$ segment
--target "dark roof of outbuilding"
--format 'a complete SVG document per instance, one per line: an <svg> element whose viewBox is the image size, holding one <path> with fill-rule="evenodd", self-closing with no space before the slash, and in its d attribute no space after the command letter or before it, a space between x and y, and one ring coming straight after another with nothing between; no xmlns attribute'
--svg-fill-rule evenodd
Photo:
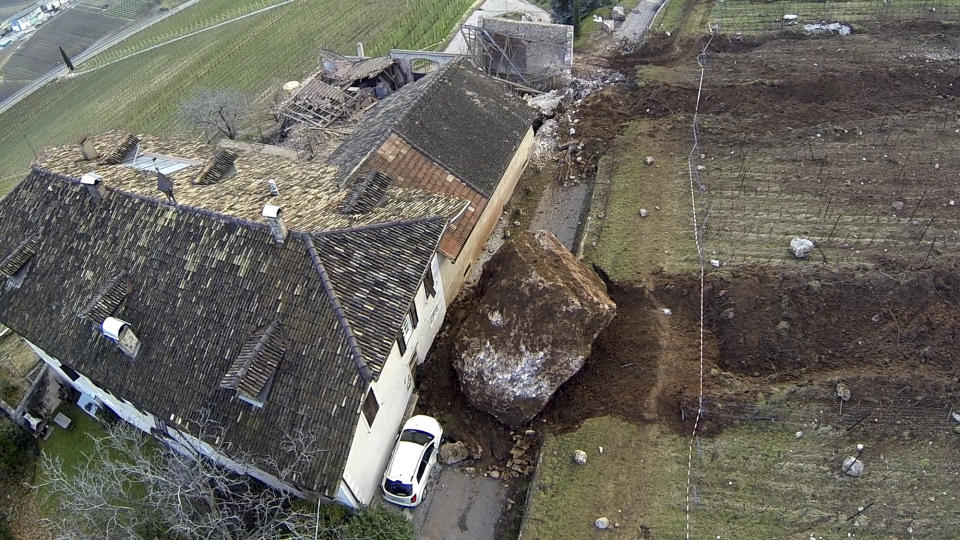
<svg viewBox="0 0 960 540"><path fill-rule="evenodd" d="M460 59L451 62L414 83L405 86L373 107L361 121L360 127L331 155L330 162L339 166L341 178L349 177L393 131L422 151L486 197L492 195L533 120L533 111L504 83L485 74L468 61Z"/></svg>
<svg viewBox="0 0 960 540"><path fill-rule="evenodd" d="M95 205L78 180L37 169L0 202L0 260L32 238L40 238L20 286L0 285L0 321L113 394L187 432L196 434L197 411L207 410L223 430L224 444L249 454L272 456L282 467L293 459L282 452L285 435L300 429L314 433L324 451L298 469L297 485L334 496L351 444L366 383L335 308L342 303L359 342L363 361L375 367L385 361L379 328L400 328L396 305L412 299L411 280L421 278L443 231L444 218L382 224L374 228L314 235L322 265L327 265L334 296L324 285L307 247L312 237L294 229L283 244L277 244L266 225L111 189L101 203ZM239 360L276 374L262 409L240 401L235 389L221 387L221 383ZM142 345L136 358L125 357L101 332L95 320L111 315L128 322ZM368 290L367 301L376 307L372 316L348 296ZM271 344L271 351L253 350L272 326L267 338L282 337L282 345ZM378 270L372 273L356 271L362 263ZM259 379L250 391L262 388Z"/></svg>

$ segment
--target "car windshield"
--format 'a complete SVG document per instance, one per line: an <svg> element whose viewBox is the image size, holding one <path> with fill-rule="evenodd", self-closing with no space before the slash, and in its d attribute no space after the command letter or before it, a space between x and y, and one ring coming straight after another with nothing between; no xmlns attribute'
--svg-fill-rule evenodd
<svg viewBox="0 0 960 540"><path fill-rule="evenodd" d="M400 440L402 442L411 442L423 446L428 444L433 441L434 437L428 433L422 431L410 429L412 430L405 430L401 433Z"/></svg>
<svg viewBox="0 0 960 540"><path fill-rule="evenodd" d="M399 496L408 496L412 494L413 484L407 484L397 480L386 479L384 482L384 489L389 493Z"/></svg>

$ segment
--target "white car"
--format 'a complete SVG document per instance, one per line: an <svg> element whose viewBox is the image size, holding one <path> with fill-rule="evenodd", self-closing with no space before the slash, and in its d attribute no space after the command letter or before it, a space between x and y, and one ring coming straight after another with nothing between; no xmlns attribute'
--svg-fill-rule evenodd
<svg viewBox="0 0 960 540"><path fill-rule="evenodd" d="M411 418L404 424L385 472L382 485L383 495L386 500L401 506L414 507L420 504L424 497L424 490L431 471L436 463L442 436L442 428L434 418L422 414Z"/></svg>

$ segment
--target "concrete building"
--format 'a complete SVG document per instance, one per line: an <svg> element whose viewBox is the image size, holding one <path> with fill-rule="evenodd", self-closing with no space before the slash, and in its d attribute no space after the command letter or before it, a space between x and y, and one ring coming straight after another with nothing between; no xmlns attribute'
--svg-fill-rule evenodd
<svg viewBox="0 0 960 540"><path fill-rule="evenodd" d="M343 144L368 148L354 165L295 161L282 149L239 145L213 147L200 143L112 132L44 152L36 169L0 203L0 321L26 339L50 368L92 402L186 453L193 450L279 489L358 507L373 499L414 390L414 371L426 357L463 276L499 215L529 155L532 136L529 111L506 88L465 64L411 84L383 101L369 118L379 122L378 140L359 132ZM307 433L323 452L304 463L284 445L294 433ZM201 418L218 425L217 437L201 429ZM236 457L237 452L258 458L256 467ZM460 161L451 151L474 157ZM444 143L429 142L430 132Z"/></svg>
<svg viewBox="0 0 960 540"><path fill-rule="evenodd" d="M519 21L496 17L486 17L481 19L479 27L465 27L462 31L466 39L471 56L489 73L498 77L539 89L550 89L566 83L570 76L573 62L574 27L569 25Z"/></svg>
<svg viewBox="0 0 960 540"><path fill-rule="evenodd" d="M8 20L13 30L18 32L26 30L36 25L41 19L43 13L42 4L37 4L24 9Z"/></svg>

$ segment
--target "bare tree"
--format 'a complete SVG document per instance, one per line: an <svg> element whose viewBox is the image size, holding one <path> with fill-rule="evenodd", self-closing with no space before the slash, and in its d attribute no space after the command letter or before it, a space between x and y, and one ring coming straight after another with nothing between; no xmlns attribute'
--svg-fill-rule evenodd
<svg viewBox="0 0 960 540"><path fill-rule="evenodd" d="M225 89L204 89L183 103L181 107L181 115L185 123L192 128L200 130L211 140L218 136L222 136L232 140L237 139L251 118L251 103L247 96L237 90Z"/></svg>
<svg viewBox="0 0 960 540"><path fill-rule="evenodd" d="M297 509L290 494L269 488L248 477L235 474L207 458L201 449L187 445L177 451L166 445L153 444L150 438L126 423L108 424L105 434L93 437L92 451L84 454L72 471L66 470L60 458L42 457L45 478L40 486L58 509L57 518L49 520L61 539L102 537L137 538L161 536L183 538L225 539L230 538L284 538L311 537L322 531L324 538L339 538L343 524L327 523L320 529L321 518L316 513ZM315 434L300 430L287 436L283 446L290 458L281 469L274 468L281 478L290 479L305 461L312 460L322 451ZM222 431L204 410L196 423L200 440L222 437ZM230 459L253 466L256 460L233 453ZM258 464L275 467L276 461Z"/></svg>

